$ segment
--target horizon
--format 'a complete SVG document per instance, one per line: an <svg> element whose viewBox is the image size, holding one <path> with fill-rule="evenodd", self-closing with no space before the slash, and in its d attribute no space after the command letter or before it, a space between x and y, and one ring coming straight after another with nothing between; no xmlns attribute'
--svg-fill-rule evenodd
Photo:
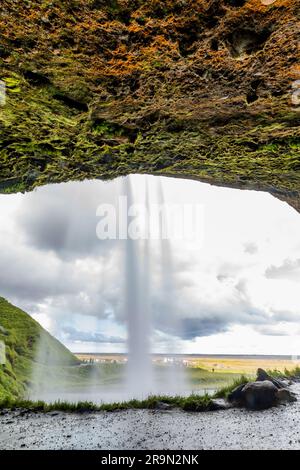
<svg viewBox="0 0 300 470"><path fill-rule="evenodd" d="M249 358L253 357L254 358L282 358L286 359L289 358L293 361L298 362L298 359L295 359L295 356L298 357L300 362L300 354L298 355L288 354L284 355L276 354L231 354L227 353L221 354L192 353L175 353L169 352L171 353L150 353L150 356L157 356L170 357L179 356L183 357L187 356L190 357L214 357L218 358L235 357L241 358L245 357ZM83 352L85 353L70 351L76 356L86 356L90 355L97 356L128 356L128 353L116 352Z"/></svg>

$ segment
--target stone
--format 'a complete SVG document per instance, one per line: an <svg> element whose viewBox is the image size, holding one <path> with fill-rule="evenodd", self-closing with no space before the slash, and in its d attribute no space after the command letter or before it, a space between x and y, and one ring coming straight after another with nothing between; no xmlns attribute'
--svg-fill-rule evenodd
<svg viewBox="0 0 300 470"><path fill-rule="evenodd" d="M244 387L245 387L246 383L235 388L228 396L228 402L234 405L235 406L243 406L243 403L244 397L242 392Z"/></svg>
<svg viewBox="0 0 300 470"><path fill-rule="evenodd" d="M162 410L160 411L170 410L172 407L173 406L169 404L161 401L157 401L159 402L156 402L155 407L156 410Z"/></svg>
<svg viewBox="0 0 300 470"><path fill-rule="evenodd" d="M263 381L251 382L246 384L242 390L242 396L243 402L245 407L249 409L256 410L266 409L271 407L277 404L277 396L278 388L270 381L267 380Z"/></svg>
<svg viewBox="0 0 300 470"><path fill-rule="evenodd" d="M241 385L235 389L229 394L228 399L229 403L233 405L233 406L246 407L247 409L258 410L266 409L277 405L297 401L296 395L285 387L280 388L270 380L260 380ZM260 374L260 378L263 378L264 374Z"/></svg>
<svg viewBox="0 0 300 470"><path fill-rule="evenodd" d="M229 408L231 408L231 404L227 402L223 399L213 399L210 402L209 406L208 404L208 411L214 411L225 410Z"/></svg>
<svg viewBox="0 0 300 470"><path fill-rule="evenodd" d="M280 388L277 392L277 402L281 404L286 402L289 403L297 401L297 399L296 394L285 388L281 389Z"/></svg>
<svg viewBox="0 0 300 470"><path fill-rule="evenodd" d="M264 369L258 368L257 372L257 376L256 381L269 381L273 383L278 389L285 388L286 388L286 384L285 382L270 376Z"/></svg>

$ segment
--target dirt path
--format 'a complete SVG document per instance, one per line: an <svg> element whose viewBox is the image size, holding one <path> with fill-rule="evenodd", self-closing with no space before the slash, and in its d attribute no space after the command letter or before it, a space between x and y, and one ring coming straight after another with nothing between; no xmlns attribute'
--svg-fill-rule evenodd
<svg viewBox="0 0 300 470"><path fill-rule="evenodd" d="M0 416L0 449L198 449L300 449L300 401L292 404L271 409L260 412L250 412L245 410L235 409L224 411L204 413L188 413L177 410L165 411L132 410L112 413L104 412L85 414L53 413L46 414L32 413L9 412ZM300 388L298 384L293 390L299 392Z"/></svg>

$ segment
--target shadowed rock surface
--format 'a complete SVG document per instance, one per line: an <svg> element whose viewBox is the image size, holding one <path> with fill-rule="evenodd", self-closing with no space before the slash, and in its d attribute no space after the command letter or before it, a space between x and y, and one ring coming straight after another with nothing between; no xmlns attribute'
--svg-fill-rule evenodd
<svg viewBox="0 0 300 470"><path fill-rule="evenodd" d="M283 381L270 376L266 371L260 368L258 368L257 372L257 376L256 381L269 381L275 385L277 389L286 388L287 386Z"/></svg>
<svg viewBox="0 0 300 470"><path fill-rule="evenodd" d="M242 395L245 407L249 409L257 410L269 408L277 404L277 393L278 389L272 382L268 381L263 381L259 382L248 383L242 390Z"/></svg>
<svg viewBox="0 0 300 470"><path fill-rule="evenodd" d="M266 190L300 210L299 187L299 107L295 85L299 79L299 2L295 0L279 0L268 6L257 0L236 2L221 0L113 0L55 0L51 2L2 0L0 8L0 78L6 83L7 97L0 114L0 190L6 192L30 189L46 183L88 178L111 178L130 173L147 173L183 176L232 187Z"/></svg>

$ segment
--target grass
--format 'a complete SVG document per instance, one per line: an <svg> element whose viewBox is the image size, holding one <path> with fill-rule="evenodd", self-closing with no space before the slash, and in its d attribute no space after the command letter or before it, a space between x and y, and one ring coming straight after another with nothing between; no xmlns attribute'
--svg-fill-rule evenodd
<svg viewBox="0 0 300 470"><path fill-rule="evenodd" d="M289 378L300 377L300 368L298 365L291 369L289 369L285 368L284 371L279 370L277 369L271 370L267 370L267 373L273 377L278 378Z"/></svg>
<svg viewBox="0 0 300 470"><path fill-rule="evenodd" d="M91 375L99 386L111 386L120 383L124 372L124 366L120 364L101 364L101 366L87 365L83 367L70 367L70 365L79 365L80 361L68 351L65 347L49 334L30 316L4 299L0 297L0 339L5 345L6 364L0 366L0 401L4 403L18 403L30 387L35 396L39 396L39 390L43 390L46 385L47 393L56 392L58 388L66 391L83 390L90 385ZM201 395L207 390L217 389L225 385L232 379L237 378L238 374L234 373L222 372L215 373L201 368L187 368L189 379L196 394L201 388ZM155 367L158 379L164 379L163 367ZM197 402L205 402L205 398L197 399L193 396L194 408L200 406ZM108 407L122 407L128 405L116 404ZM39 348L39 344L43 344L43 348Z"/></svg>
<svg viewBox="0 0 300 470"><path fill-rule="evenodd" d="M205 394L204 395L192 394L186 397L180 396L170 396L166 395L158 396L153 395L144 400L132 400L121 402L97 404L90 402L79 402L75 403L63 401L57 401L50 403L42 401L18 400L6 399L0 401L0 409L25 409L30 411L49 412L53 411L76 412L83 412L106 411L110 412L131 409L156 409L159 402L166 403L172 407L181 409L185 411L203 412L211 410L212 400L218 398L226 398L231 391L238 386L249 381L249 378L242 376L229 385L219 390L212 396Z"/></svg>
<svg viewBox="0 0 300 470"><path fill-rule="evenodd" d="M63 401L56 401L51 403L47 403L43 401L35 401L15 399L8 398L0 400L0 409L11 409L9 410L24 409L34 412L42 412L47 413L52 411L73 412L77 413L84 412L91 412L104 411L111 412L132 409L156 409L160 402L166 403L172 407L181 409L185 411L196 412L203 412L211 410L212 400L221 398L226 399L229 393L237 387L248 382L254 378L242 375L230 384L218 390L215 394L211 396L207 394L202 395L192 394L186 397L180 396L169 396L165 395L159 396L153 395L144 400L138 400L134 399L129 401L110 403L105 403L98 405L94 403L85 401L75 403ZM269 375L280 378L289 377L300 377L300 366L293 369L284 371L284 373L277 370L268 370Z"/></svg>
<svg viewBox="0 0 300 470"><path fill-rule="evenodd" d="M227 398L229 394L230 393L237 387L241 385L245 384L251 380L253 379L244 375L242 375L237 379L235 380L230 384L222 388L215 393L214 397L217 398Z"/></svg>
<svg viewBox="0 0 300 470"><path fill-rule="evenodd" d="M13 305L0 296L0 340L5 346L5 351L6 361L4 365L0 365L0 400L3 399L13 400L22 395L25 391L30 382L33 366L38 370L43 371L50 360L53 367L57 373L59 368L64 371L67 366L78 364L79 362L75 356L57 340L48 333L31 317L26 313ZM38 352L40 342L43 343L43 352Z"/></svg>
<svg viewBox="0 0 300 470"><path fill-rule="evenodd" d="M131 409L155 409L160 401L174 407L187 411L208 411L211 403L211 398L207 395L191 395L187 397L175 396L176 397L167 396L150 396L144 400L138 400L134 399L128 401L103 404L98 405L91 402L79 402L75 403L62 401L56 401L52 403L46 403L42 401L18 400L14 400L8 399L0 401L0 409L8 409L12 410L19 409L25 409L30 411L49 412L54 411L77 412L107 411L110 412Z"/></svg>
<svg viewBox="0 0 300 470"><path fill-rule="evenodd" d="M0 341L5 342L6 363L0 366L0 409L25 409L44 412L57 411L79 412L98 411L113 411L129 409L156 409L158 402L163 402L180 409L187 411L210 411L213 398L227 398L228 394L236 387L253 379L254 365L250 359L247 364L240 364L236 358L202 358L186 369L189 380L196 391L188 397L178 396L150 396L144 400L131 400L122 402L97 404L85 401L75 403L63 401L56 401L50 404L43 401L34 401L23 399L29 386L47 385L47 392L56 391L58 386L65 390L73 391L88 385L91 374L97 379L97 385L113 385L119 383L124 371L124 366L120 364L85 365L84 367L75 367L80 364L79 360L58 341L49 334L33 319L29 315L0 297ZM300 376L300 369L298 365L292 369L287 369L288 361L274 362L266 360L266 365L272 363L273 369L267 370L269 374L275 377L289 377ZM155 366L157 376L163 378L163 366ZM39 352L39 341L43 342L43 351ZM217 390L213 395L209 395L206 390ZM247 370L246 374L240 371ZM33 367L35 372L32 376ZM256 360L256 369L258 364Z"/></svg>

